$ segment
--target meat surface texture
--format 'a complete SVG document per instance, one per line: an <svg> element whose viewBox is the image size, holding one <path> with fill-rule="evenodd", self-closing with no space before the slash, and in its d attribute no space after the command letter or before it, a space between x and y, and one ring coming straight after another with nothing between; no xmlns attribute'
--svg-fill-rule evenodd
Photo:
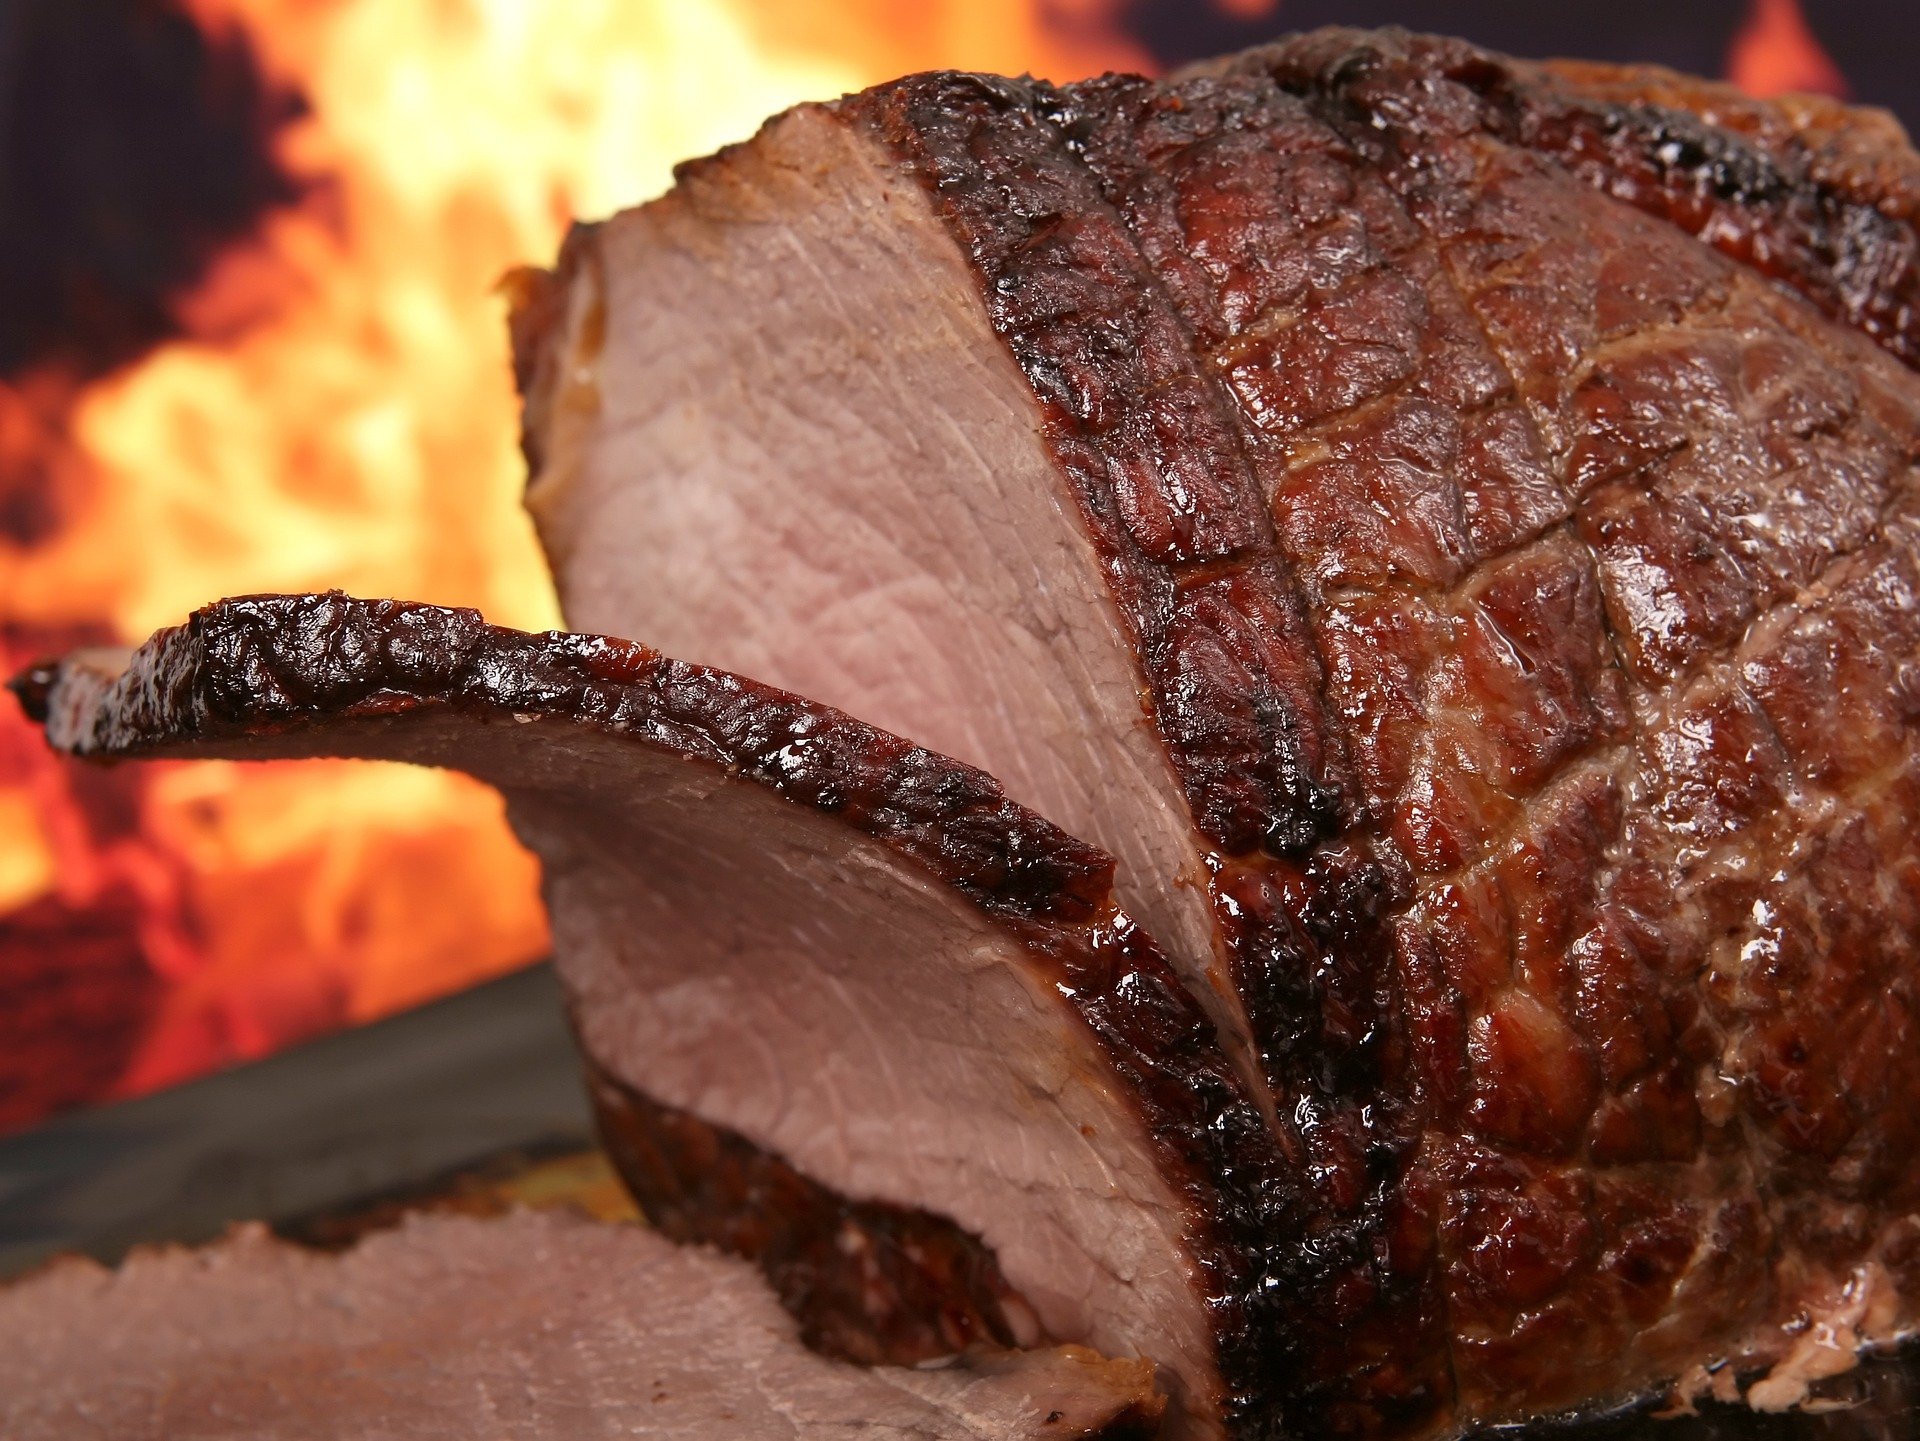
<svg viewBox="0 0 1920 1441"><path fill-rule="evenodd" d="M326 753L461 767L501 788L516 829L541 856L561 973L611 1145L644 1204L676 1239L720 1241L759 1260L815 1345L853 1360L922 1364L979 1343L1026 1347L1069 1339L1156 1365L1190 1434L1207 1434L1231 1398L1224 1372L1258 1363L1236 1349L1262 1344L1257 1188L1274 1166L1268 1134L1195 1006L1147 936L1111 903L1111 859L1009 801L989 777L797 697L606 638L501 631L468 612L325 596L225 601L126 656L78 656L17 683L55 744L90 758L183 754L255 759Z"/></svg>
<svg viewBox="0 0 1920 1441"><path fill-rule="evenodd" d="M1434 1434L1708 1384L1782 1407L1861 1343L1911 1329L1920 1310L1920 730L1920 377L1915 157L1889 119L1818 102L1758 102L1666 72L1523 63L1419 35L1320 31L1157 83L1123 75L1072 85L928 74L774 119L753 141L687 167L666 198L575 233L553 274L522 277L515 325L536 516L571 619L806 692L992 771L1013 795L1120 857L1119 900L1163 942L1264 1128L1242 1283L1261 1344L1221 1346L1224 1415L1247 1434ZM780 1209L729 1186L744 1227Z"/></svg>
<svg viewBox="0 0 1920 1441"><path fill-rule="evenodd" d="M12 1441L462 1441L611 1441L615 1438L764 1438L768 1441L1001 1441L1005 1438L1134 1438L1150 1435L1158 1406L1148 1362L1106 1360L1080 1348L980 1353L933 1369L860 1368L824 1359L800 1345L793 1323L749 1265L711 1251L676 1246L644 1228L521 1212L501 1218L416 1217L337 1256L292 1246L251 1225L206 1248L139 1251L114 1271L71 1258L0 1290L0 1430Z"/></svg>

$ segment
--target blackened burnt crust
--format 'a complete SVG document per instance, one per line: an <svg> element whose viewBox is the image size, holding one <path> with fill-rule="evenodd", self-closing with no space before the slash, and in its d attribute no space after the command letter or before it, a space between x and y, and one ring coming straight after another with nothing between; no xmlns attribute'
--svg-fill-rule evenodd
<svg viewBox="0 0 1920 1441"><path fill-rule="evenodd" d="M1041 399L1055 456L1073 482L1114 592L1131 624L1164 735L1202 834L1223 850L1303 851L1340 823L1334 758L1317 714L1318 673L1302 666L1297 598L1276 559L1272 526L1215 381L1195 359L1189 335L1123 219L1068 141L1074 91L984 76L936 74L902 80L846 102L913 166L982 276L990 316Z"/></svg>
<svg viewBox="0 0 1920 1441"><path fill-rule="evenodd" d="M160 632L114 677L77 665L36 665L12 683L30 713L48 724L50 741L83 757L115 760L158 750L444 706L484 718L536 713L572 719L747 776L797 804L820 809L902 853L992 913L1038 925L1088 923L1105 908L1113 861L1006 798L992 778L800 698L721 672L678 662L632 642L557 632L537 635L487 625L476 612L400 602L360 600L333 594L236 598L200 610L184 626Z"/></svg>

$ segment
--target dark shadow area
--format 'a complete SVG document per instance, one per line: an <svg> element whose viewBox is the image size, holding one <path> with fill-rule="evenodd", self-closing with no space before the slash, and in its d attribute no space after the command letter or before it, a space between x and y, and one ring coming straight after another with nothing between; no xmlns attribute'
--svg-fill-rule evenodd
<svg viewBox="0 0 1920 1441"><path fill-rule="evenodd" d="M1453 35L1522 57L1559 56L1610 62L1655 62L1707 77L1723 76L1730 42L1748 15L1746 0L1619 0L1603 5L1553 5L1514 0L1279 0L1269 14L1256 19L1236 18L1216 6L1187 0L1130 0L1129 27L1167 67L1250 46L1286 33L1331 24L1367 27L1389 25ZM1801 9L1816 38L1847 79L1854 101L1891 108L1912 131L1920 127L1920 8L1904 0L1801 0Z"/></svg>
<svg viewBox="0 0 1920 1441"><path fill-rule="evenodd" d="M274 159L273 139L303 103L266 80L240 35L205 35L172 0L0 0L0 379L46 364L85 377L124 363L173 331L172 298L195 282L218 251L251 229L265 209L297 198L299 188Z"/></svg>
<svg viewBox="0 0 1920 1441"><path fill-rule="evenodd" d="M1701 1400L1697 1414L1665 1418L1656 1415L1660 1403L1651 1403L1602 1418L1571 1419L1482 1431L1469 1441L1913 1441L1920 1429L1920 1343L1909 1342L1896 1350L1864 1359L1854 1371L1816 1383L1812 1409L1760 1414L1744 1406Z"/></svg>

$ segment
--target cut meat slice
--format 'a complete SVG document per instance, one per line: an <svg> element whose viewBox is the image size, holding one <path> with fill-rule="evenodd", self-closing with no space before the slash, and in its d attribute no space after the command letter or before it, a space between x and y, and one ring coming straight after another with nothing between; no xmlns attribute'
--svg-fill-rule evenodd
<svg viewBox="0 0 1920 1441"><path fill-rule="evenodd" d="M616 1099L614 1121L662 1133L653 1108L685 1116L750 1166L787 1167L788 1185L763 1169L740 1203L747 1232L784 1222L798 1243L753 1245L816 1335L868 1334L871 1355L926 1355L928 1292L955 1326L1007 1341L1070 1340L1158 1363L1179 1407L1177 1435L1211 1434L1221 1413L1248 1403L1280 1337L1262 1318L1259 1202L1267 1133L1219 1053L1211 1031L1152 945L1109 900L1112 860L1006 800L992 779L817 705L620 641L499 631L466 612L332 596L225 601L148 643L125 671L80 657L20 683L53 742L85 757L358 755L461 767L502 788L515 826L543 858L558 964L585 1047ZM849 1268L890 1247L881 1287L805 1284L822 1207L837 1206L833 1243ZM809 1293L837 1314L807 1316Z"/></svg>
<svg viewBox="0 0 1920 1441"><path fill-rule="evenodd" d="M1269 1122L1278 1155L1261 1211L1284 1353L1268 1384L1298 1431L1438 1432L1621 1397L1723 1361L1788 1368L1760 1396L1791 1392L1791 1328L1869 1298L1880 1331L1920 1323L1920 1051L1920 836L1902 821L1920 794L1920 487L1920 273L1913 264L1913 156L1882 122L1841 135L1834 112L1686 94L1650 80L1529 66L1450 41L1336 30L1299 38L1160 83L1123 75L1066 87L949 73L914 77L774 120L755 141L687 169L669 197L575 235L554 278L526 282L517 325L536 513L574 618L663 636L703 660L732 657L958 750L1129 863L1124 903L1152 920ZM1157 729L1164 772L1112 681L1133 666ZM856 622L820 656L799 645L825 598ZM1088 736L1068 765L1038 764L1028 736ZM1212 936L1192 916L1196 860L1214 907Z"/></svg>
<svg viewBox="0 0 1920 1441"><path fill-rule="evenodd" d="M1081 1348L975 1353L934 1369L856 1368L811 1354L752 1268L708 1250L678 1247L644 1228L527 1212L489 1219L417 1216L336 1256L286 1244L251 1225L206 1248L137 1251L112 1273L87 1260L64 1259L0 1291L0 1428L11 1441L328 1441L348 1436L377 1441L585 1441L589 1438L766 1438L770 1441L1000 1441L1004 1438L1143 1438L1155 1434L1160 1404L1145 1360L1109 1361Z"/></svg>
<svg viewBox="0 0 1920 1441"><path fill-rule="evenodd" d="M528 497L574 629L645 637L671 654L766 679L989 771L1018 798L1077 834L1096 834L1119 861L1119 901L1182 960L1224 1031L1243 1040L1248 1028L1214 962L1202 859L1178 785L1142 700L1142 677L1073 499L1053 483L1035 396L980 312L976 278L911 176L828 110L807 106L771 123L757 143L692 166L667 201L575 233L557 278L526 276L517 324L535 476Z"/></svg>

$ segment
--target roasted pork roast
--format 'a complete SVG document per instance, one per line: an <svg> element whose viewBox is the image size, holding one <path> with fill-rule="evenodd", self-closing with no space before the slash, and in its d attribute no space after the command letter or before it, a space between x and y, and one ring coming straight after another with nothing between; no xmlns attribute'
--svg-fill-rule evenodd
<svg viewBox="0 0 1920 1441"><path fill-rule="evenodd" d="M611 1154L664 1230L756 1258L816 1349L871 1364L1066 1341L1157 1364L1175 1436L1429 1436L1677 1391L1778 1408L1920 1319L1920 500L1919 161L1889 119L1818 101L1760 102L1661 71L1511 61L1450 40L1326 30L1154 82L1120 75L1069 86L943 72L785 113L749 142L685 167L665 198L574 233L554 270L516 277L514 330L534 512L572 626L659 644L500 632L463 613L331 597L226 602L149 644L124 675L81 657L25 683L55 742L84 756L367 754L460 766L496 783L546 867L556 940Z"/></svg>
<svg viewBox="0 0 1920 1441"><path fill-rule="evenodd" d="M754 141L685 167L666 198L575 232L555 273L523 278L517 333L535 514L571 619L796 689L989 770L1019 799L1119 857L1117 892L1203 1003L1287 1163L1263 1194L1285 1356L1230 1382L1254 1414L1284 1413L1304 1432L1460 1426L1662 1385L1733 1356L1764 1369L1807 1315L1913 1320L1920 1069L1911 1016L1920 948L1914 721L1920 696L1913 462L1920 439L1920 281L1913 224L1920 165L1890 120L1820 101L1759 102L1660 71L1516 63L1450 40L1333 30L1211 64L1162 84L1121 76L1066 87L955 74L921 76L773 119ZM1770 1403L1799 1394L1791 1365L1758 1394Z"/></svg>
<svg viewBox="0 0 1920 1441"><path fill-rule="evenodd" d="M934 1368L860 1368L822 1358L800 1345L793 1322L748 1265L705 1249L677 1246L641 1227L527 1212L502 1217L416 1216L336 1257L279 1241L254 1224L207 1248L139 1250L115 1271L72 1257L0 1292L0 1413L9 1441L434 1441L457 1437L552 1441L711 1437L763 1441L1043 1441L1150 1436L1159 1405L1146 1361L1107 1361L1081 1348L975 1353Z"/></svg>

